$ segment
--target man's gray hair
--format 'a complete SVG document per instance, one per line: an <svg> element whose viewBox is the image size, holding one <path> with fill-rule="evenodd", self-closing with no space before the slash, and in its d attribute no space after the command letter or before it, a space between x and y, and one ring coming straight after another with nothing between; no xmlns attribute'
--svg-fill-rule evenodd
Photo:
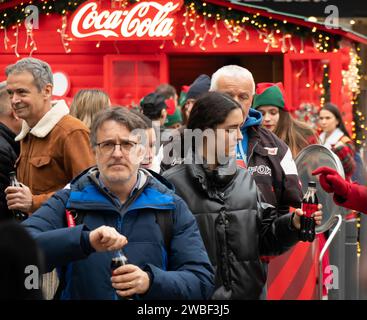
<svg viewBox="0 0 367 320"><path fill-rule="evenodd" d="M115 106L102 110L96 114L93 120L90 131L90 142L93 148L97 145L97 133L98 129L102 126L104 122L112 120L120 124L125 126L130 132L140 129L145 130L149 128L147 124L145 123L143 119L134 113L129 111L127 108L119 106Z"/></svg>
<svg viewBox="0 0 367 320"><path fill-rule="evenodd" d="M237 79L245 79L251 81L253 85L253 93L251 94L255 94L255 82L252 73L247 69L243 67L236 65L226 65L217 70L212 76L211 79L211 83L209 91L217 91L218 87L218 82L221 77L229 77Z"/></svg>
<svg viewBox="0 0 367 320"><path fill-rule="evenodd" d="M0 115L5 115L9 114L11 110L10 99L6 89L6 81L2 81L4 82L0 82Z"/></svg>
<svg viewBox="0 0 367 320"><path fill-rule="evenodd" d="M35 85L40 92L47 84L53 85L53 76L51 68L48 63L38 59L32 58L25 58L20 60L14 64L7 66L5 72L7 77L8 75L13 74L25 72L29 72L33 76Z"/></svg>

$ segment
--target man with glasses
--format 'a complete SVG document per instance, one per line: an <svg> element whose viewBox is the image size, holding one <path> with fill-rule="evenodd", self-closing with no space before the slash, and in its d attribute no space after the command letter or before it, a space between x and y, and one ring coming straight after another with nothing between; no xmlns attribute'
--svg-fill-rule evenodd
<svg viewBox="0 0 367 320"><path fill-rule="evenodd" d="M137 299L207 299L212 295L214 275L195 220L184 201L171 190L167 181L163 180L159 181L139 166L145 155L144 144L147 125L139 116L125 109L116 107L104 110L97 114L92 125L90 138L97 165L86 171L72 181L68 187L58 192L24 223L27 229L37 240L46 257L46 268L62 267L60 295L61 299L110 299L131 297ZM110 264L115 251L123 249L129 263L114 270L111 276ZM162 228L162 216L171 221Z"/></svg>

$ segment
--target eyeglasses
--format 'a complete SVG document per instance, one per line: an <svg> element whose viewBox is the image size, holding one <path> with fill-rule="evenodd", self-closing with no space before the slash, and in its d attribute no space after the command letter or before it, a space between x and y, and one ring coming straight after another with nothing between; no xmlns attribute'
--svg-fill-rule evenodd
<svg viewBox="0 0 367 320"><path fill-rule="evenodd" d="M124 153L131 151L131 149L137 145L139 143L129 140L124 140L126 141L121 141L121 143L116 143L112 141L107 141L101 142L96 144L99 148L102 153L104 154L111 155L115 150L116 146L119 146L120 151Z"/></svg>

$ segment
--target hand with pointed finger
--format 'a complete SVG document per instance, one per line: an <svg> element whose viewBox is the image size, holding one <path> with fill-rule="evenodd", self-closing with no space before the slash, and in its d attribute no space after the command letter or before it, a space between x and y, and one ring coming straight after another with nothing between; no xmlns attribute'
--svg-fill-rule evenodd
<svg viewBox="0 0 367 320"><path fill-rule="evenodd" d="M133 296L135 294L143 294L147 292L150 286L150 279L147 273L135 265L129 264L122 266L113 271L113 274L111 278L112 286L116 289L116 293L120 296L126 298Z"/></svg>
<svg viewBox="0 0 367 320"><path fill-rule="evenodd" d="M126 237L122 235L114 228L106 226L102 226L94 230L89 233L89 238L91 246L98 252L118 250L124 247L127 243Z"/></svg>
<svg viewBox="0 0 367 320"><path fill-rule="evenodd" d="M300 217L304 214L302 210L302 209L299 208L295 210L295 214L294 214L292 222L294 227L299 230L301 226L300 221ZM322 219L323 214L321 208L322 210L322 204L318 204L318 211L314 212L311 216L314 218L316 225L321 225Z"/></svg>
<svg viewBox="0 0 367 320"><path fill-rule="evenodd" d="M33 197L32 193L27 185L21 184L21 187L16 187L10 186L5 189L7 204L9 210L19 210L26 213L30 212L32 207L32 201Z"/></svg>
<svg viewBox="0 0 367 320"><path fill-rule="evenodd" d="M337 171L331 168L327 167L322 167L317 169L312 172L312 175L316 175L320 174L319 179L321 187L327 192L330 193L334 193L341 196L346 196L349 190L349 183L342 178L338 173Z"/></svg>

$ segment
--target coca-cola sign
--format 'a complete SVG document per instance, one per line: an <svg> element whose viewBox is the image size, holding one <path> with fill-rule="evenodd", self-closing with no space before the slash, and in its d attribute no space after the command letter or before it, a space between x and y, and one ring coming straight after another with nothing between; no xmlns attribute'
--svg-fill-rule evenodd
<svg viewBox="0 0 367 320"><path fill-rule="evenodd" d="M89 1L80 6L71 19L70 30L74 38L84 40L144 40L173 39L176 25L175 14L180 9L183 4L183 0L173 0L171 1L158 0L154 1L141 1L129 7L122 9L101 8L99 2L93 1Z"/></svg>

